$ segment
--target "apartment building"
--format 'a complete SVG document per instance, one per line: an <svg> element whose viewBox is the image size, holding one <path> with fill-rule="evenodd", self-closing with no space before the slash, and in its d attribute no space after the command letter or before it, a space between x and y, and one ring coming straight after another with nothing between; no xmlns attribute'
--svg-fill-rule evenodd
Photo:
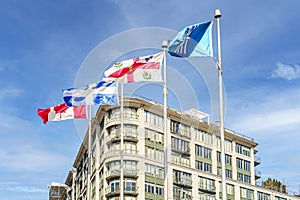
<svg viewBox="0 0 300 200"><path fill-rule="evenodd" d="M194 110L183 112L168 108L167 113L167 144L164 143L164 132L163 105L137 98L124 98L123 139L124 143L123 172L124 200L163 200L164 191L164 145L168 146L168 198L175 200L210 200L221 199L222 195L221 184L221 159L220 136L218 127L209 123L207 114ZM120 106L101 106L92 122L91 137L92 144L91 191L91 200L120 200L120 186L121 124ZM250 138L225 129L225 152L227 200L295 200L300 198L260 187L255 184L260 177L260 172L254 168L260 164L260 159L256 156L258 143ZM68 185L67 199L78 200L87 200L88 155L87 148L87 133L76 157L72 170L68 174L65 184Z"/></svg>

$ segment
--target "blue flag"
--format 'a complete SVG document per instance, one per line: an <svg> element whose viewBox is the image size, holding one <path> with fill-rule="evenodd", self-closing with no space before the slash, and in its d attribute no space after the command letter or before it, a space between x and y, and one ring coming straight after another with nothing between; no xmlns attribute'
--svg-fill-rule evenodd
<svg viewBox="0 0 300 200"><path fill-rule="evenodd" d="M76 88L64 89L63 92L63 98L65 102L68 106L90 105L100 104L98 105L104 105L108 104L110 105L114 105L118 104L118 92L117 83L113 81L111 82L107 82L103 81L96 84L91 84L83 88Z"/></svg>
<svg viewBox="0 0 300 200"><path fill-rule="evenodd" d="M200 23L186 27L178 33L176 37L172 40L169 46L168 51L171 56L182 57L200 57L209 56L213 57L212 38L212 27L213 21L208 22Z"/></svg>

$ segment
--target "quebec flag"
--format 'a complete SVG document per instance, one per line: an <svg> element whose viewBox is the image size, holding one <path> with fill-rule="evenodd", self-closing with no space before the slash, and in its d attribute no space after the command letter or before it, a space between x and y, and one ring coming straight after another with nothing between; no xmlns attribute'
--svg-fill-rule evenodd
<svg viewBox="0 0 300 200"><path fill-rule="evenodd" d="M97 84L91 84L86 87L82 88L76 88L64 89L63 92L63 98L68 107L69 106L90 105L96 105L94 104L103 105L114 105L118 104L118 92L117 83L113 81L109 82L102 81Z"/></svg>
<svg viewBox="0 0 300 200"><path fill-rule="evenodd" d="M176 37L172 40L169 46L168 51L171 56L182 57L184 58L189 57L202 57L209 56L213 57L212 36L212 27L213 21L209 21L209 22L200 23L192 25L186 27L178 33Z"/></svg>

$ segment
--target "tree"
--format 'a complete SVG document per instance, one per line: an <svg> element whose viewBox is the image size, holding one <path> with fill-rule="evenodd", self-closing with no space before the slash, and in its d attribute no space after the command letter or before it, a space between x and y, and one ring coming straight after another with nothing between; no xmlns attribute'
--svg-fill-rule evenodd
<svg viewBox="0 0 300 200"><path fill-rule="evenodd" d="M262 187L280 192L286 193L286 185L285 185L279 181L275 179L268 178L266 181L262 181Z"/></svg>

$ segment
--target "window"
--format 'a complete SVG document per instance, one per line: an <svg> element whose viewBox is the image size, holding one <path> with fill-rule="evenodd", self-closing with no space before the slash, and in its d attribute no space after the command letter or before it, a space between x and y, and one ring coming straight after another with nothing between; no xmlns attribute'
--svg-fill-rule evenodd
<svg viewBox="0 0 300 200"><path fill-rule="evenodd" d="M249 199L253 199L253 190L252 190L245 188L240 188L241 196L243 198Z"/></svg>
<svg viewBox="0 0 300 200"><path fill-rule="evenodd" d="M227 169L225 169L225 172L226 178L230 178L231 180L232 176L232 171Z"/></svg>
<svg viewBox="0 0 300 200"><path fill-rule="evenodd" d="M163 195L163 186L161 185L156 184L152 183L150 183L146 182L145 185L145 192L154 194L159 195Z"/></svg>
<svg viewBox="0 0 300 200"><path fill-rule="evenodd" d="M174 137L172 137L172 142L171 147L172 145L172 150L173 150L184 153L189 153L190 151L190 143L184 140L179 139Z"/></svg>
<svg viewBox="0 0 300 200"><path fill-rule="evenodd" d="M239 173L237 173L237 180L242 182L243 180L243 174Z"/></svg>
<svg viewBox="0 0 300 200"><path fill-rule="evenodd" d="M206 132L198 129L195 129L195 139L203 142L208 144L212 144L212 134Z"/></svg>
<svg viewBox="0 0 300 200"><path fill-rule="evenodd" d="M198 194L198 199L201 200L215 200L215 198L216 200L215 195L210 194L199 191Z"/></svg>
<svg viewBox="0 0 300 200"><path fill-rule="evenodd" d="M146 174L150 176L162 179L164 178L164 169L161 167L153 165L147 163L145 164L146 168Z"/></svg>
<svg viewBox="0 0 300 200"><path fill-rule="evenodd" d="M275 196L275 200L288 200L286 198Z"/></svg>
<svg viewBox="0 0 300 200"><path fill-rule="evenodd" d="M134 179L125 179L125 185L124 183L125 187L124 190L126 191L130 191L135 192L136 190L136 180Z"/></svg>
<svg viewBox="0 0 300 200"><path fill-rule="evenodd" d="M244 170L249 171L250 171L250 162L245 160L244 161Z"/></svg>
<svg viewBox="0 0 300 200"><path fill-rule="evenodd" d="M192 191L188 189L184 189L179 187L173 186L173 199L176 200L192 200Z"/></svg>
<svg viewBox="0 0 300 200"><path fill-rule="evenodd" d="M173 181L177 183L185 184L186 185L190 185L191 187L192 183L192 178L190 173L180 171L176 170L173 170Z"/></svg>
<svg viewBox="0 0 300 200"><path fill-rule="evenodd" d="M250 148L240 144L236 143L236 152L243 155L250 156Z"/></svg>
<svg viewBox="0 0 300 200"><path fill-rule="evenodd" d="M124 107L123 113L125 120L126 118L137 119L137 109L135 108L128 107ZM113 108L115 109L111 109L108 113L108 116L107 116L109 120L112 119L116 119L120 118L120 108Z"/></svg>
<svg viewBox="0 0 300 200"><path fill-rule="evenodd" d="M204 158L211 159L211 149L204 147Z"/></svg>
<svg viewBox="0 0 300 200"><path fill-rule="evenodd" d="M172 133L179 134L185 136L189 138L191 137L190 127L186 125L180 123L173 120L171 120L170 125L170 130Z"/></svg>
<svg viewBox="0 0 300 200"><path fill-rule="evenodd" d="M227 184L226 187L226 193L229 195L234 195L234 186L229 184Z"/></svg>
<svg viewBox="0 0 300 200"><path fill-rule="evenodd" d="M177 164L190 167L190 158L186 156L176 153L172 152L171 157L172 155L172 162Z"/></svg>
<svg viewBox="0 0 300 200"><path fill-rule="evenodd" d="M164 155L163 151L156 149L148 147L145 147L145 151L146 155L147 158L161 162L165 161L164 160Z"/></svg>
<svg viewBox="0 0 300 200"><path fill-rule="evenodd" d="M196 169L200 170L201 172L203 169L203 162L197 161L196 162Z"/></svg>
<svg viewBox="0 0 300 200"><path fill-rule="evenodd" d="M148 129L145 129L145 139L156 143L163 144L163 142L164 138L162 133Z"/></svg>
<svg viewBox="0 0 300 200"><path fill-rule="evenodd" d="M204 167L203 168L204 170L203 171L211 173L212 168L211 165L212 164L204 163Z"/></svg>
<svg viewBox="0 0 300 200"><path fill-rule="evenodd" d="M114 192L119 191L120 188L119 185L120 187L119 183L119 179L113 179L115 180L111 180L109 184L110 186L110 192Z"/></svg>
<svg viewBox="0 0 300 200"><path fill-rule="evenodd" d="M214 180L199 176L198 179L199 184L199 188L204 189L211 191L214 191L215 189L215 182Z"/></svg>
<svg viewBox="0 0 300 200"><path fill-rule="evenodd" d="M197 166L195 166L197 170L198 169L199 171L203 171L211 173L212 172L212 168L211 164L203 162L198 161L197 160L195 165Z"/></svg>
<svg viewBox="0 0 300 200"><path fill-rule="evenodd" d="M268 194L261 192L257 192L258 200L268 200L272 199L270 198L270 194Z"/></svg>
<svg viewBox="0 0 300 200"><path fill-rule="evenodd" d="M201 145L195 145L195 152L196 156L202 157L204 158L211 159L211 154L212 150L208 148L200 146Z"/></svg>
<svg viewBox="0 0 300 200"><path fill-rule="evenodd" d="M131 154L135 155L137 154L137 150L136 143L130 142L124 142L124 150L125 154L130 154L131 156Z"/></svg>
<svg viewBox="0 0 300 200"><path fill-rule="evenodd" d="M232 151L232 142L229 140L225 140L227 139L224 140L225 150Z"/></svg>
<svg viewBox="0 0 300 200"><path fill-rule="evenodd" d="M239 158L237 158L237 167L241 169L243 169L243 160Z"/></svg>
<svg viewBox="0 0 300 200"><path fill-rule="evenodd" d="M163 117L161 116L148 111L144 111L144 116L145 122L150 123L148 124L154 125L159 127L163 127Z"/></svg>
<svg viewBox="0 0 300 200"><path fill-rule="evenodd" d="M249 183L250 185L250 180L251 182L250 177L251 176L245 175L244 175L244 181L245 183Z"/></svg>
<svg viewBox="0 0 300 200"><path fill-rule="evenodd" d="M231 156L226 154L225 155L225 164L227 165L231 165Z"/></svg>
<svg viewBox="0 0 300 200"><path fill-rule="evenodd" d="M225 164L227 165L231 165L232 160L232 156L231 156L227 154L225 154ZM219 152L217 152L217 161L220 162L221 162L221 153Z"/></svg>
<svg viewBox="0 0 300 200"><path fill-rule="evenodd" d="M197 156L203 157L203 153L202 150L203 152L203 147L198 145L195 145L195 152Z"/></svg>

